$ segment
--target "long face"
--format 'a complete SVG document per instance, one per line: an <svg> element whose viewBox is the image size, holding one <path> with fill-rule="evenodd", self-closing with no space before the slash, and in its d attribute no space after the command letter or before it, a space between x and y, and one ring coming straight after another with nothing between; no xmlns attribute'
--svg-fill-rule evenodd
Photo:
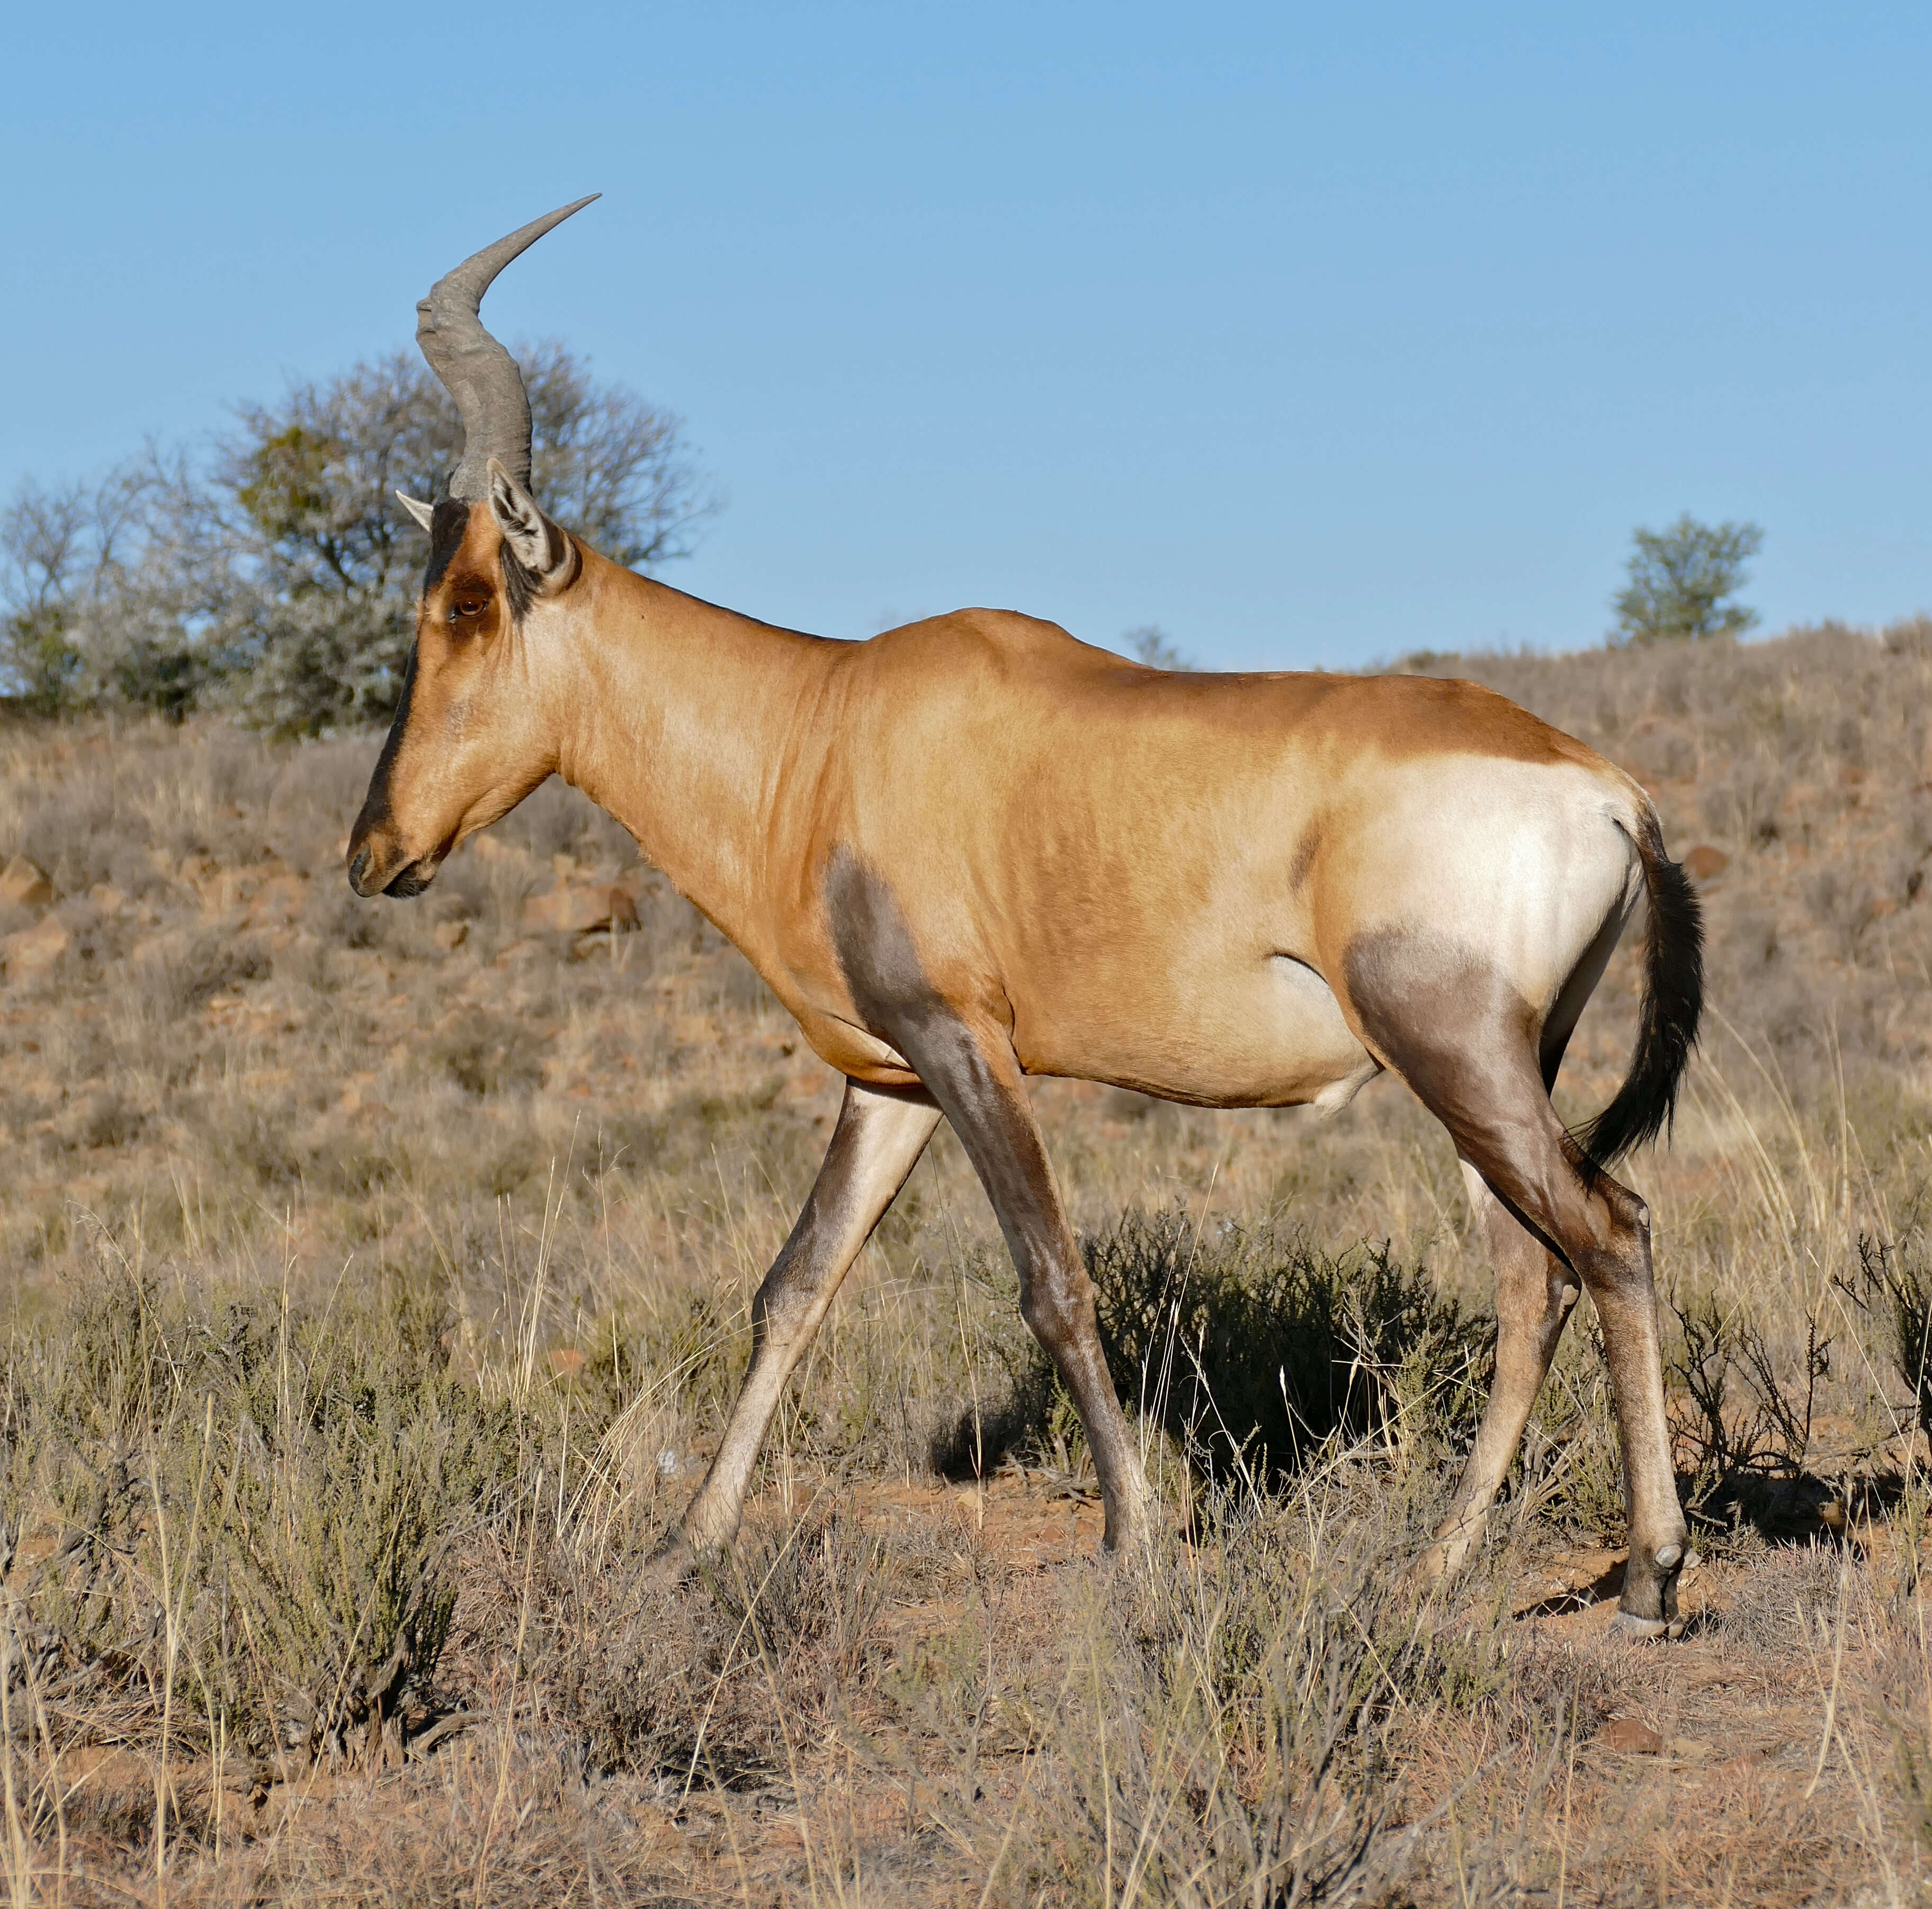
<svg viewBox="0 0 1932 1909"><path fill-rule="evenodd" d="M439 502L430 523L431 551L400 699L347 848L347 877L358 895L411 898L427 889L443 860L465 837L506 814L556 767L555 742L532 665L532 644L580 567L577 548L498 467L491 467L491 496L478 502Z"/></svg>

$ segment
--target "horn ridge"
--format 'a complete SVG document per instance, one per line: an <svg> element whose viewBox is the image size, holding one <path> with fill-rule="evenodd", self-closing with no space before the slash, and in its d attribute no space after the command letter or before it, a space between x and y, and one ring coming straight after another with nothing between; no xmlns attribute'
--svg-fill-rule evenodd
<svg viewBox="0 0 1932 1909"><path fill-rule="evenodd" d="M530 481L531 413L520 369L506 349L483 326L478 315L482 297L499 272L538 239L601 195L593 193L534 220L475 254L440 277L418 305L417 340L430 367L457 403L465 431L463 456L449 482L448 495L462 502L477 501L488 494L488 461L494 457L526 489Z"/></svg>

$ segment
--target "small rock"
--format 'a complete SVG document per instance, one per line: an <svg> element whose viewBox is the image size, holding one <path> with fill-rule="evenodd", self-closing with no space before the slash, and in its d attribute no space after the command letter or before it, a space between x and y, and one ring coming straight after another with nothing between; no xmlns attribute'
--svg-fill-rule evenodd
<svg viewBox="0 0 1932 1909"><path fill-rule="evenodd" d="M1615 1719L1604 1727L1599 1740L1609 1749L1624 1755L1656 1755L1662 1752L1664 1742L1660 1734L1636 1717L1626 1717Z"/></svg>
<svg viewBox="0 0 1932 1909"><path fill-rule="evenodd" d="M523 914L523 925L527 931L579 934L610 931L629 933L640 925L635 901L627 889L615 886L562 884L526 903Z"/></svg>
<svg viewBox="0 0 1932 1909"><path fill-rule="evenodd" d="M1692 880L1700 884L1712 880L1728 867L1730 857L1724 852L1709 844L1699 844L1690 848L1682 859L1682 866Z"/></svg>
<svg viewBox="0 0 1932 1909"><path fill-rule="evenodd" d="M581 1350L574 1347L565 1346L554 1348L548 1353L548 1362L552 1372L560 1377L569 1377L580 1372L585 1365L585 1357Z"/></svg>
<svg viewBox="0 0 1932 1909"><path fill-rule="evenodd" d="M0 938L0 960L4 960L9 980L19 980L44 972L58 957L68 945L68 933L56 917L50 914L33 928Z"/></svg>
<svg viewBox="0 0 1932 1909"><path fill-rule="evenodd" d="M103 914L110 916L118 916L127 904L127 898L118 889L109 883L96 883L88 889L88 898Z"/></svg>
<svg viewBox="0 0 1932 1909"><path fill-rule="evenodd" d="M432 931L436 943L446 952L452 951L464 943L469 933L470 925L468 921L459 919L439 922Z"/></svg>
<svg viewBox="0 0 1932 1909"><path fill-rule="evenodd" d="M373 1072L362 1072L352 1076L342 1092L338 1104L344 1112L355 1112L367 1103L369 1093L378 1077Z"/></svg>
<svg viewBox="0 0 1932 1909"><path fill-rule="evenodd" d="M50 904L54 896L51 884L44 871L23 856L16 855L0 872L0 899L19 906L40 907Z"/></svg>

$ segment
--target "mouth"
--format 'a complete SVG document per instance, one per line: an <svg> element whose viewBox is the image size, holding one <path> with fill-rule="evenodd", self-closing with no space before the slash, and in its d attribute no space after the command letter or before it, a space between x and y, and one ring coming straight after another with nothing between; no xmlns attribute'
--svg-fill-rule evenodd
<svg viewBox="0 0 1932 1909"><path fill-rule="evenodd" d="M404 865L384 880L376 868L370 849L366 846L356 851L350 859L346 871L350 886L358 895L368 899L380 894L394 899L411 899L420 895L430 886L438 868L440 858L425 856Z"/></svg>

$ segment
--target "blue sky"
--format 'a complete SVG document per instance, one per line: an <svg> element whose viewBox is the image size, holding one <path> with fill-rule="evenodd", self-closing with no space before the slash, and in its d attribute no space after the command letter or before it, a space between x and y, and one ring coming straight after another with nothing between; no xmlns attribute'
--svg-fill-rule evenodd
<svg viewBox="0 0 1932 1909"><path fill-rule="evenodd" d="M1932 607L1932 8L677 6L520 9L467 3L436 7L27 9L8 28L0 347L10 375L0 434L0 485L96 470L140 443L206 433L227 404L410 342L415 300L448 264L538 211L590 190L606 196L510 270L484 307L500 336L561 336L610 376L676 410L730 502L698 556L667 580L770 619L844 636L969 602L1028 609L1102 643L1152 622L1202 661L1230 667L1351 667L1417 648L1588 645L1604 631L1632 527L1691 512L1765 526L1749 597L1772 627L1832 615L1868 623Z"/></svg>

